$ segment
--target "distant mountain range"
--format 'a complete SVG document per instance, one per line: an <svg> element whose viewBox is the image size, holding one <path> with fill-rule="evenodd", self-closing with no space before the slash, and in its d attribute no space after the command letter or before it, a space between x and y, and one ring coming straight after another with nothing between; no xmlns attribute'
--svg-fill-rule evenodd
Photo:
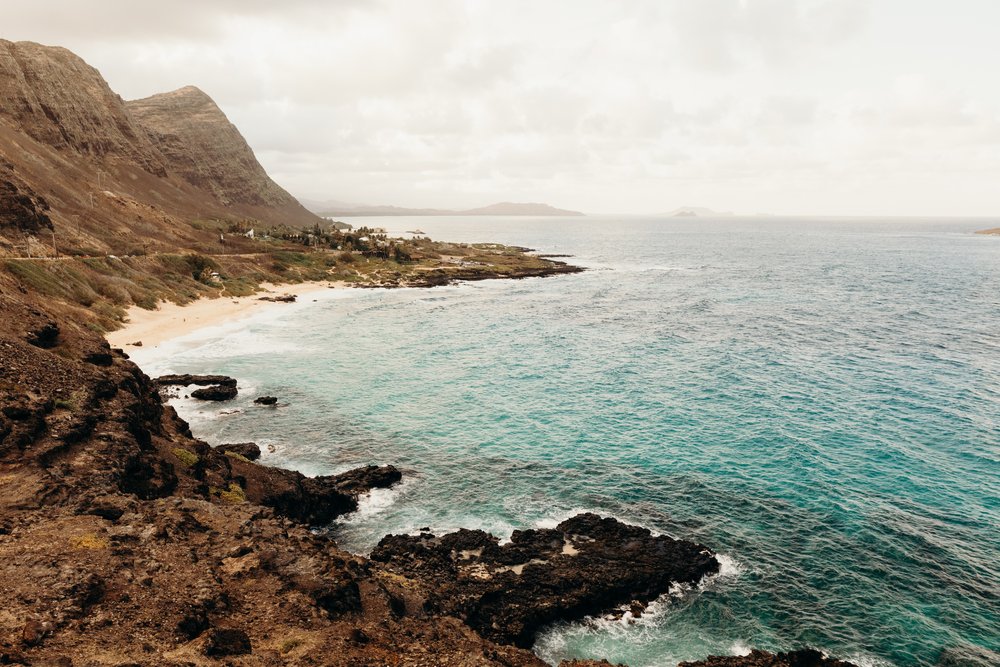
<svg viewBox="0 0 1000 667"><path fill-rule="evenodd" d="M482 207L464 210L421 208L409 208L386 205L372 205L356 204L335 200L320 201L305 199L298 200L308 209L322 216L331 217L374 216L554 216L584 216L581 212L556 208L545 203L524 203L504 202Z"/></svg>

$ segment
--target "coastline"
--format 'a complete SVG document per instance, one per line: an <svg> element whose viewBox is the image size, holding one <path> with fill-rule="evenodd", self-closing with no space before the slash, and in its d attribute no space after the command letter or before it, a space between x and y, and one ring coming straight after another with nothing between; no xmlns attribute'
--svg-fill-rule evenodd
<svg viewBox="0 0 1000 667"><path fill-rule="evenodd" d="M300 296L328 289L347 289L347 284L343 282L324 281L275 285L268 283L261 284L259 291L249 296L202 298L184 305L161 301L156 310L147 310L134 305L129 308L126 321L122 327L105 335L110 345L115 348L135 347L134 343L141 342L143 347L156 347L168 341L207 327L229 323L255 312L264 307L280 305L272 301L261 300L262 297Z"/></svg>

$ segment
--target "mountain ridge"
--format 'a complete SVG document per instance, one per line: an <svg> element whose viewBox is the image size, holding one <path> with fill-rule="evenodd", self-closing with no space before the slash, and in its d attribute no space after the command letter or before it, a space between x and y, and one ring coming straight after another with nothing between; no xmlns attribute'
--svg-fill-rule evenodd
<svg viewBox="0 0 1000 667"><path fill-rule="evenodd" d="M27 220L36 228L44 215L53 251L83 254L128 252L131 247L192 248L210 242L213 235L197 227L199 219L244 220L306 227L323 221L307 210L265 173L245 140L210 97L193 87L128 103L115 93L97 70L67 49L34 43L0 40L0 227L10 232L0 236L0 255L19 256L41 253L36 229L28 229Z"/></svg>

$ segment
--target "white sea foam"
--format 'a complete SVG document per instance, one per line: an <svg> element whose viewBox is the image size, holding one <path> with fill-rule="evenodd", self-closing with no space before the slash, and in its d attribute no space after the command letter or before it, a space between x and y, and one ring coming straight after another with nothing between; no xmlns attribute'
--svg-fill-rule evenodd
<svg viewBox="0 0 1000 667"><path fill-rule="evenodd" d="M888 661L871 655L858 653L844 657L843 659L860 667L895 667L894 664Z"/></svg>
<svg viewBox="0 0 1000 667"><path fill-rule="evenodd" d="M734 578L739 576L746 571L746 567L733 556L727 554L717 553L716 558L719 563L720 567L718 574L718 578Z"/></svg>
<svg viewBox="0 0 1000 667"><path fill-rule="evenodd" d="M730 648L731 654L737 656L745 656L751 654L751 648L748 644L741 640L737 640L739 641L734 642Z"/></svg>
<svg viewBox="0 0 1000 667"><path fill-rule="evenodd" d="M400 498L410 492L418 482L418 477L410 475L404 475L402 481L388 488L374 489L358 498L358 509L341 520L343 524L364 522L383 513L398 502Z"/></svg>
<svg viewBox="0 0 1000 667"><path fill-rule="evenodd" d="M716 553L715 556L720 566L718 572L703 577L696 587L700 590L708 590L727 583L743 575L747 570L746 566L733 556L728 554Z"/></svg>

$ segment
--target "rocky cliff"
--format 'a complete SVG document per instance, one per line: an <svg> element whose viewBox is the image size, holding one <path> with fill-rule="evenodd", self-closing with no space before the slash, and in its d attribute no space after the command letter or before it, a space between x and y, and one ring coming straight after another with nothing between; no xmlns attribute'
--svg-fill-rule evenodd
<svg viewBox="0 0 1000 667"><path fill-rule="evenodd" d="M312 216L294 198L271 179L257 160L252 150L241 134L210 97L196 87L190 86L126 103L126 108L150 134L166 159L168 168L196 187L210 192L226 206L241 204L252 206L300 209L305 222L312 220Z"/></svg>
<svg viewBox="0 0 1000 667"><path fill-rule="evenodd" d="M137 302L140 287L154 304L165 282L196 284L198 294L217 288L198 279L218 261L276 262L256 246L230 247L209 259L189 249L218 235L219 228L194 224L206 216L254 215L271 221L311 221L266 175L237 131L201 91L187 89L125 105L94 70L66 50L0 41L0 255L32 250L31 242L76 243L80 259L35 256L0 262L0 586L0 665L493 665L546 667L527 647L541 624L629 607L635 612L675 581L695 581L719 566L706 548L591 515L577 516L552 529L518 532L507 546L481 531L386 537L373 560L354 555L309 529L354 510L365 491L397 482L401 473L387 464L314 479L250 461L237 450L219 450L196 438L158 392L177 378L154 383L118 349L112 349L79 309ZM712 664L788 667L843 667L810 653L808 663L758 653L755 662L725 661ZM109 252L142 246L141 256L117 257ZM102 280L83 280L86 270Z"/></svg>
<svg viewBox="0 0 1000 667"><path fill-rule="evenodd" d="M113 92L99 72L73 53L63 48L43 46L35 43L0 41L0 119L40 142L65 151L74 151L83 155L112 158L127 161L161 177L166 175L164 161L145 132L134 120L119 96Z"/></svg>
<svg viewBox="0 0 1000 667"><path fill-rule="evenodd" d="M0 192L0 221L9 233L0 240L0 253L17 254L12 247L25 248L24 234L36 233L38 225L54 230L69 251L84 255L96 252L124 253L143 236L160 239L166 247L191 247L218 237L191 224L204 219L252 220L262 224L309 226L321 221L268 177L241 134L208 96L192 87L127 104L109 86L98 71L66 49L30 43L0 40ZM40 209L52 226L24 208L41 196L49 209Z"/></svg>

